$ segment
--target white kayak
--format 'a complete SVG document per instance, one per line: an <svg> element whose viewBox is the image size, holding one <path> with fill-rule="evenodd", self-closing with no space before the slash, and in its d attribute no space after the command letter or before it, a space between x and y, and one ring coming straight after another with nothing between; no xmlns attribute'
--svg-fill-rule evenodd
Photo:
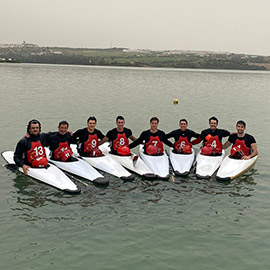
<svg viewBox="0 0 270 270"><path fill-rule="evenodd" d="M211 156L203 155L202 156L201 151L197 154L196 161L196 177L199 179L209 179L219 167L221 164L223 160L225 155L225 151L223 149L221 155L217 156Z"/></svg>
<svg viewBox="0 0 270 270"><path fill-rule="evenodd" d="M52 164L50 164L49 167L45 168L29 168L29 170L27 176L29 176L35 179L52 186L68 193L79 193L80 189L64 174L61 170ZM5 151L1 153L1 154L8 164L16 166L16 165L13 159L14 153L14 151ZM23 169L20 167L17 169L22 173L23 173Z"/></svg>
<svg viewBox="0 0 270 270"><path fill-rule="evenodd" d="M238 177L247 171L252 167L253 167L258 158L258 155L248 160L235 159L231 158L228 154L228 156L226 156L221 165L218 171L216 176L217 180L224 181L230 181Z"/></svg>
<svg viewBox="0 0 270 270"><path fill-rule="evenodd" d="M65 162L59 161L54 160L50 158L50 151L46 146L45 148L47 157L50 163L54 164L56 166L62 170L69 173L80 177L93 182L93 183L102 185L103 184L107 184L110 182L107 180L105 180L103 175L102 175L88 163L83 160L80 158L74 158L74 160Z"/></svg>
<svg viewBox="0 0 270 270"><path fill-rule="evenodd" d="M157 176L152 172L152 171L145 163L140 157L138 157L133 153L129 156L122 156L111 154L110 151L109 143L106 142L99 147L102 152L106 155L109 155L124 167L129 170L134 172L137 173L137 174L147 178L153 178ZM133 162L134 158L135 157L136 157L136 161Z"/></svg>
<svg viewBox="0 0 270 270"><path fill-rule="evenodd" d="M100 170L124 180L133 180L134 176L126 170L123 166L108 155L104 155L100 157L80 157L95 168ZM77 151L76 145L72 144L71 148L74 154L78 157L79 155Z"/></svg>
<svg viewBox="0 0 270 270"><path fill-rule="evenodd" d="M170 148L170 152L169 155L172 167L175 174L175 175L182 176L187 176L189 173L193 164L195 157L195 153L194 149L192 149L192 153L188 154L176 153L173 152L173 148Z"/></svg>
<svg viewBox="0 0 270 270"><path fill-rule="evenodd" d="M143 145L140 145L139 150L139 152L140 156L145 163L155 175L159 178L164 179L168 179L169 177L169 161L168 157L165 152L161 155L153 156L145 154L143 149Z"/></svg>

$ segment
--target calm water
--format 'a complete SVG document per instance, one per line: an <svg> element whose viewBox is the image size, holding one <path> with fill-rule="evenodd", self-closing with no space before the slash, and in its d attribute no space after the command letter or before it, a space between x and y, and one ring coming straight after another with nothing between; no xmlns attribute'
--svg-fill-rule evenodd
<svg viewBox="0 0 270 270"><path fill-rule="evenodd" d="M260 157L254 169L231 184L217 183L214 179L207 181L196 180L192 174L187 178L178 178L168 181L147 181L137 176L133 182L126 182L107 175L111 184L105 188L97 188L90 183L88 188L77 182L82 190L82 194L73 196L37 182L23 175L16 174L1 166L0 171L1 188L0 193L0 253L1 269L120 269L265 269L269 269L270 236L269 197L270 192L269 173L269 157L270 111L269 106L270 72L215 71L118 68L17 64L0 64L0 77L1 151L12 149L25 132L27 122L34 117L42 121L42 131L55 131L59 121L64 119L70 122L70 130L74 131L85 126L87 117L94 114L98 119L98 126L104 133L115 126L115 117L120 114L126 118L126 126L131 128L135 136L148 127L150 117L159 116L161 129L167 132L177 128L179 118L188 118L190 128L198 132L208 127L208 118L214 114L220 121L219 127L234 130L235 122L240 119L247 121L247 132L254 135L258 144ZM179 99L179 105L171 104L174 97Z"/></svg>

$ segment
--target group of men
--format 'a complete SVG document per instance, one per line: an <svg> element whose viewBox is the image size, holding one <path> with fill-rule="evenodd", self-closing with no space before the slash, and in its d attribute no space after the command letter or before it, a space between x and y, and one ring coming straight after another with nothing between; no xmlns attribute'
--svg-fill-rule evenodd
<svg viewBox="0 0 270 270"><path fill-rule="evenodd" d="M159 119L155 117L150 118L150 129L142 132L138 138L134 137L131 130L125 127L125 118L119 115L116 119L116 127L107 132L106 137L101 131L96 129L97 119L92 116L87 119L87 127L78 130L72 134L68 130L69 124L65 120L59 123L57 132L41 133L41 123L37 120L31 120L27 126L27 134L18 143L14 155L14 160L18 167L22 167L26 175L30 167L44 167L49 166L44 147L48 146L52 154L51 158L57 160L68 162L73 160L70 144L73 143L77 144L78 151L81 156L92 157L98 157L102 156L102 152L98 147L109 140L112 154L125 156L130 155L130 150L140 144L144 144L144 153L150 155L162 155L164 150L163 143L172 148L175 153L190 154L192 151L192 146L203 141L201 152L204 155L220 155L223 149L228 148L232 143L231 156L232 158L250 159L258 154L256 142L253 136L245 133L246 123L241 120L236 123L236 132L232 133L227 130L217 128L218 124L218 119L214 117L209 118L209 128L202 131L200 134L188 129L188 123L186 119L179 120L179 128L167 134L165 132L158 129ZM226 143L222 144L222 138L229 137ZM174 144L167 139L174 138ZM130 139L133 143L128 143Z"/></svg>

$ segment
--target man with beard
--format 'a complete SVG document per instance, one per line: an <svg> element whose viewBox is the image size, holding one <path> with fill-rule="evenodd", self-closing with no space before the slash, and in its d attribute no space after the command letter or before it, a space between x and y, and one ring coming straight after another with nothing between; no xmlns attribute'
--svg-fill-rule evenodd
<svg viewBox="0 0 270 270"><path fill-rule="evenodd" d="M23 137L17 144L16 149L14 153L14 161L18 167L22 167L24 174L28 174L29 167L37 168L40 167L44 167L48 166L48 161L46 157L46 153L44 147L48 145L48 134L42 133L41 135L41 123L37 120L34 119L28 122L27 128L27 132L28 136Z"/></svg>
<svg viewBox="0 0 270 270"><path fill-rule="evenodd" d="M228 140L223 146L224 149L227 149L232 143L231 156L233 158L242 159L246 160L250 159L255 156L258 155L257 145L255 139L252 135L245 133L246 124L244 121L240 120L236 123L236 128L237 132L229 136Z"/></svg>

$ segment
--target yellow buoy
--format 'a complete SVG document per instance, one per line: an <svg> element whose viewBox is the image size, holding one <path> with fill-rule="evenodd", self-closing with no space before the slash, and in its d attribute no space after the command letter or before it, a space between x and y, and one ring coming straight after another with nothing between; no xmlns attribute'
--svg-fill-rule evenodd
<svg viewBox="0 0 270 270"><path fill-rule="evenodd" d="M178 99L173 99L173 104L178 104Z"/></svg>

